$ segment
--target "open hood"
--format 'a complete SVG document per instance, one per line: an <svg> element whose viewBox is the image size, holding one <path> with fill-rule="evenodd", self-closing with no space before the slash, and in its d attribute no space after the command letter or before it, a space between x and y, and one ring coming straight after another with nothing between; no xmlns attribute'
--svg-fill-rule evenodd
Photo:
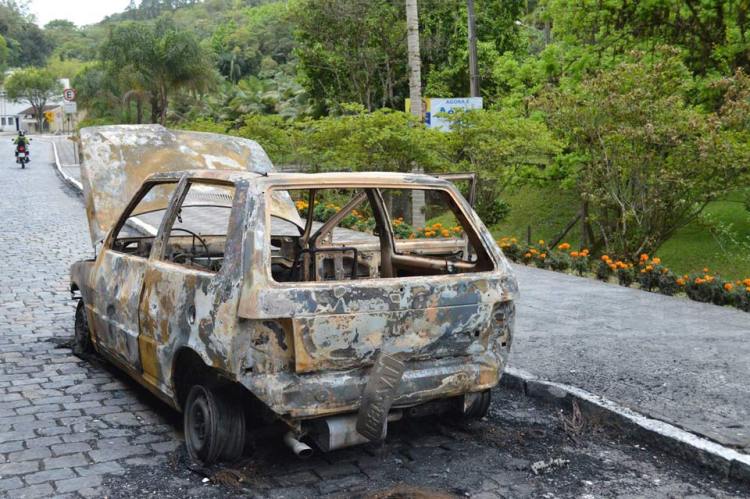
<svg viewBox="0 0 750 499"><path fill-rule="evenodd" d="M226 135L167 129L159 125L120 125L84 128L80 132L83 157L81 168L81 178L92 244L101 242L147 177L154 173L202 169L219 169L266 173L274 170L272 164L262 147L254 141Z"/></svg>

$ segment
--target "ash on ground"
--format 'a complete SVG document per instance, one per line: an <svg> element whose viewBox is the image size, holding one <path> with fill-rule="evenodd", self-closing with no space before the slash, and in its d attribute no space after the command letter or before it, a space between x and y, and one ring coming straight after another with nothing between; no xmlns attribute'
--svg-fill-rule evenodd
<svg viewBox="0 0 750 499"><path fill-rule="evenodd" d="M229 497L266 497L303 498L323 496L349 498L493 497L747 497L750 493L748 485L726 480L714 472L689 463L580 418L573 410L563 413L506 388L495 388L489 416L480 421L461 423L445 417L405 420L390 424L388 439L381 445L366 445L325 454L318 452L309 460L299 460L282 443L280 437L267 435L256 439L244 460L234 464L206 469L189 462L183 446L157 466L132 468L124 475L109 479L105 484L110 497L210 498Z"/></svg>

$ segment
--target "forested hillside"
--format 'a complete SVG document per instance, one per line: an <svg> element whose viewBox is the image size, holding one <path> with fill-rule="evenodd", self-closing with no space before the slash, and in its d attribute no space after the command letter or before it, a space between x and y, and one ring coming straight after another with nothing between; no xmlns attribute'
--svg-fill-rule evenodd
<svg viewBox="0 0 750 499"><path fill-rule="evenodd" d="M452 115L452 133L443 133L423 127L403 111L409 91L404 0L143 0L93 26L78 27L66 21L52 21L39 30L22 7L8 0L0 4L0 56L6 67L41 66L53 76L72 78L87 124L152 122L250 136L263 144L275 160L317 169L412 170L416 165L428 171L471 170L482 174L479 212L498 234L555 237L569 224L568 239L599 251L634 259L641 252L666 248L679 260L699 246L720 267L750 273L750 197L747 193L750 140L750 3L734 0L654 0L649 2L574 0L475 0L478 60L484 111ZM428 97L467 96L470 91L466 0L418 0L422 91Z"/></svg>

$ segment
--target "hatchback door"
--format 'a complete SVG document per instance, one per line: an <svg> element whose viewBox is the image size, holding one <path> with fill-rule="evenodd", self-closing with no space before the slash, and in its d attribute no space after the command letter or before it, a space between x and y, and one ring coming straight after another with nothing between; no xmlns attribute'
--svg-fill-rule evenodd
<svg viewBox="0 0 750 499"><path fill-rule="evenodd" d="M336 187L311 191L306 198L301 189L289 191L308 222L298 247L302 248L295 257L282 254L295 238L273 238L272 277L281 283L258 291L257 302L249 295L239 313L245 318L290 317L294 342L295 369L299 373L360 367L371 364L379 351L408 361L468 356L485 351L492 328L493 307L505 299L500 273L494 271L495 263L487 249L489 234L479 234L468 207L459 205L460 195L445 182L438 182L439 188L416 187L412 184L377 187L347 188L342 180ZM418 228L408 216L420 212L424 221ZM279 268L289 259L294 261L286 273Z"/></svg>
<svg viewBox="0 0 750 499"><path fill-rule="evenodd" d="M381 350L401 360L420 360L462 356L479 353L484 350L491 322L493 301L501 301L500 284L488 278L453 277L443 279L415 278L392 284L381 281L376 285L362 281L336 285L330 289L302 290L295 293L295 301L316 304L296 315L292 322L294 338L295 366L298 373L330 369L343 369L372 364L376 353Z"/></svg>

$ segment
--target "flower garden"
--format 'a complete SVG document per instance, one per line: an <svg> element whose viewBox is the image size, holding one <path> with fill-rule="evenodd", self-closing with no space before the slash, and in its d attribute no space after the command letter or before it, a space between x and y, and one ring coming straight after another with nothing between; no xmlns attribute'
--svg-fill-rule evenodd
<svg viewBox="0 0 750 499"><path fill-rule="evenodd" d="M430 223L424 227L413 227L404 221L401 216L392 220L392 224L394 236L399 239L444 238L462 236L463 228L455 223L444 223L438 222ZM364 211L352 210L352 212L341 220L340 226L362 232L372 232L375 227L375 221L371 213ZM336 213L341 210L341 206L333 202L319 202L315 201L313 211L313 220L320 222L325 222ZM306 219L309 206L307 200L296 200L295 205L301 217Z"/></svg>
<svg viewBox="0 0 750 499"><path fill-rule="evenodd" d="M700 302L734 306L744 311L750 311L750 278L739 280L726 280L706 267L698 273L679 275L672 271L657 257L641 254L637 262L613 258L605 254L594 260L588 249L572 250L571 245L563 242L556 247L549 247L543 239L534 244L525 244L512 237L503 237L496 242L509 259L515 262L555 271L575 273L580 276L592 276L606 282L614 282L627 287L634 286L647 291L660 293L669 296L684 295L693 300Z"/></svg>

